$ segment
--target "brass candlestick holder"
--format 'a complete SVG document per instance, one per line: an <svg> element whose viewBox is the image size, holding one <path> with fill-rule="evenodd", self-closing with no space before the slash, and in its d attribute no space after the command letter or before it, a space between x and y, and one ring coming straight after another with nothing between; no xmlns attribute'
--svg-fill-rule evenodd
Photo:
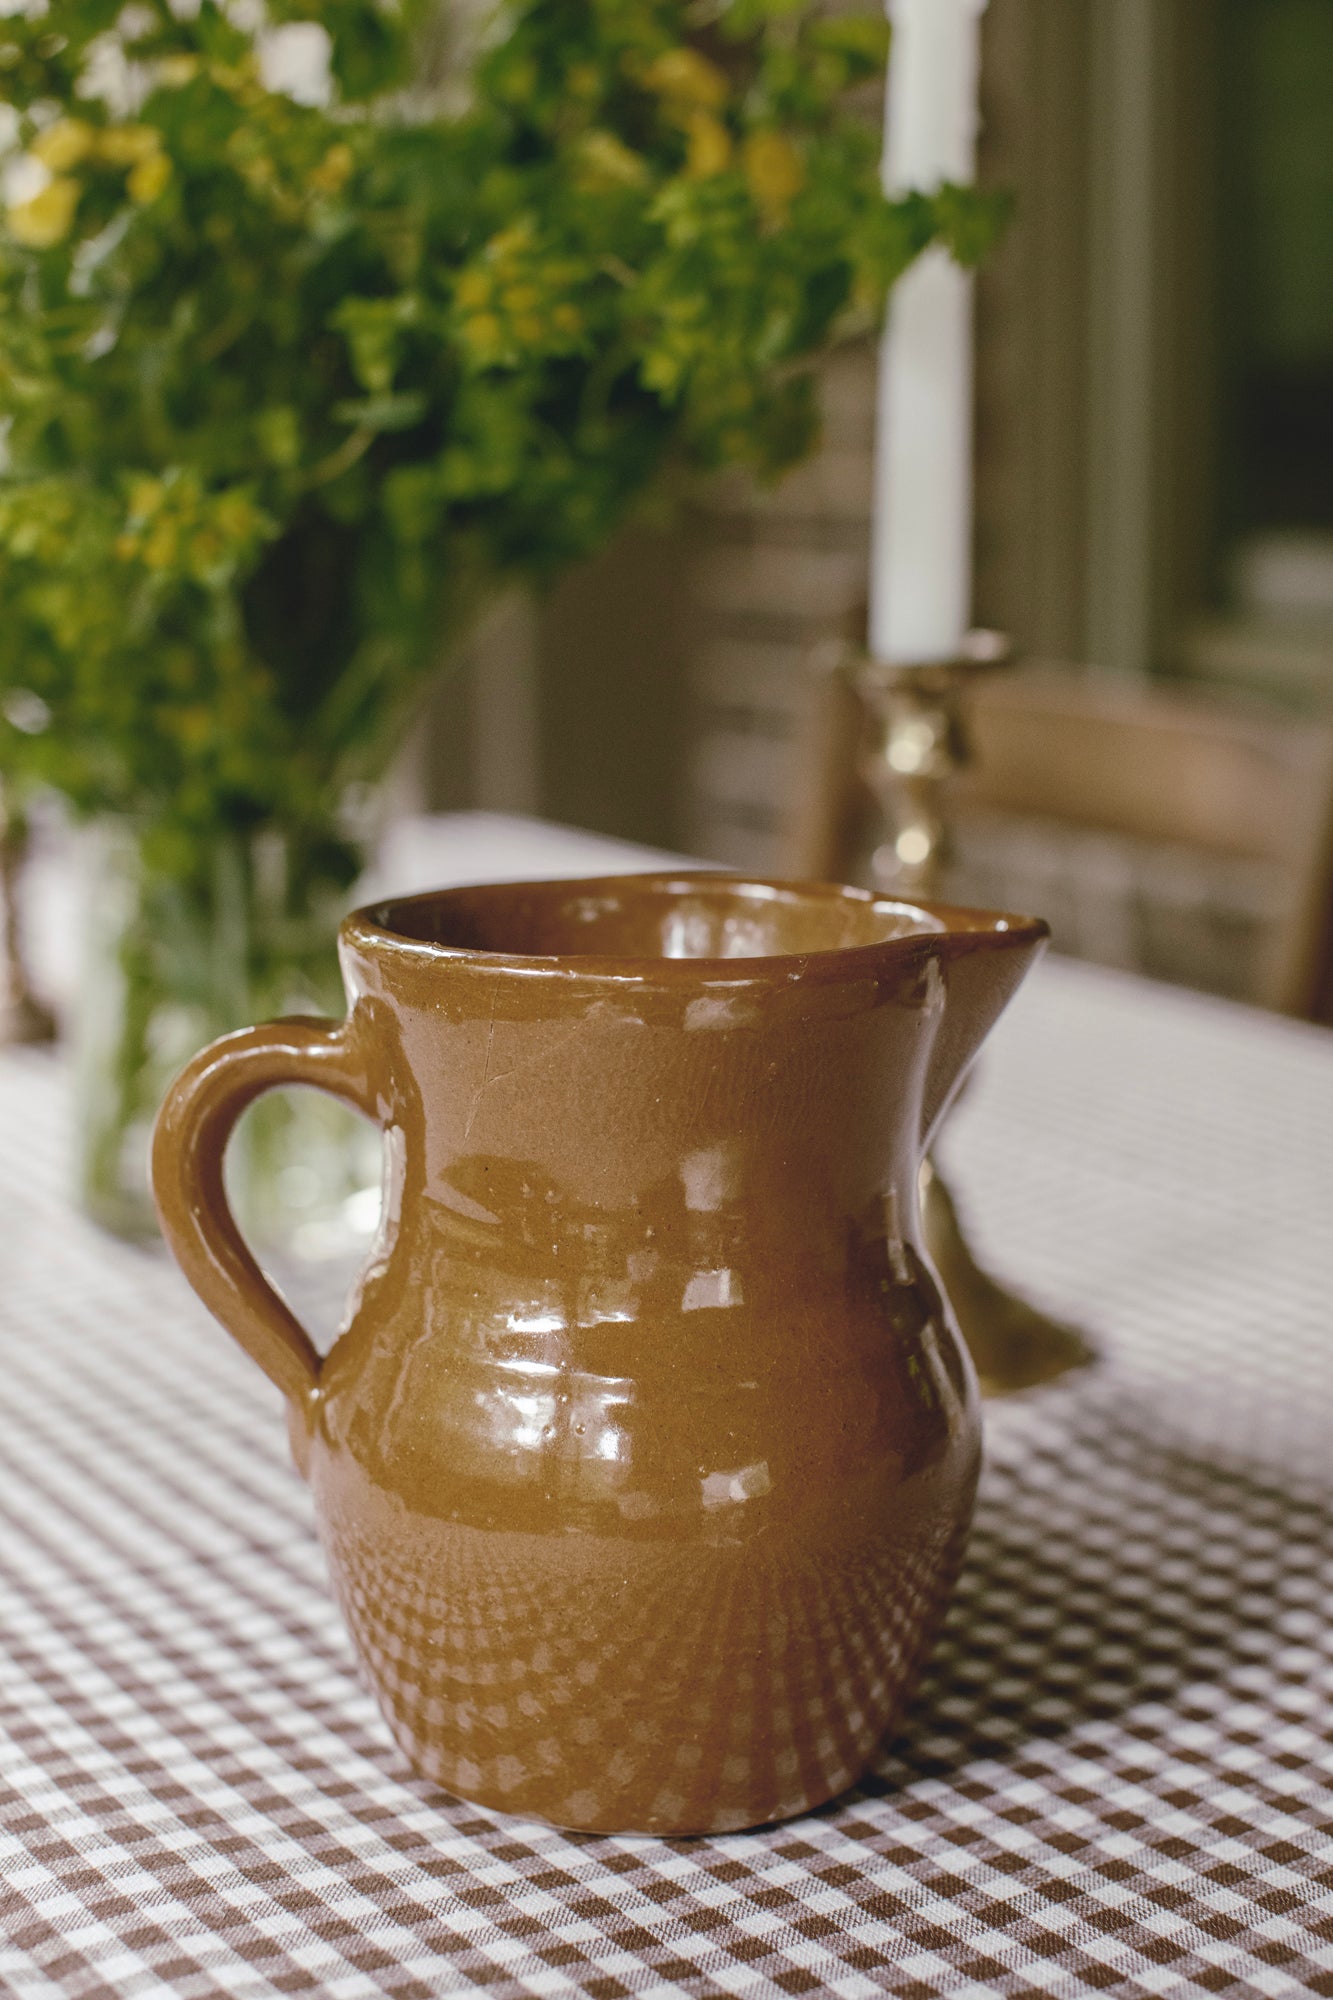
<svg viewBox="0 0 1333 2000"><path fill-rule="evenodd" d="M966 696L977 678L1010 664L1013 651L1003 635L981 630L969 635L957 660L900 666L863 658L850 675L866 716L859 771L880 809L887 837L875 849L869 865L874 888L905 897L940 898L950 851L948 794L951 782L971 759L965 712ZM926 1162L920 1181L925 1243L971 1352L984 1394L997 1395L1047 1382L1093 1359L1091 1345L1076 1330L1051 1319L1000 1285L974 1259L946 1183L933 1161Z"/></svg>

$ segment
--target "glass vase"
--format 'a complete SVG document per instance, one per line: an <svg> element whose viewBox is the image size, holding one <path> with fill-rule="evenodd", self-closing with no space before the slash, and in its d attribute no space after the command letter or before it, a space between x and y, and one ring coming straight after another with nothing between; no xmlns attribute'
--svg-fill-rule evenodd
<svg viewBox="0 0 1333 2000"><path fill-rule="evenodd" d="M184 878L151 865L136 827L106 823L91 831L87 858L84 968L74 1016L77 1174L81 1206L101 1226L128 1239L149 1239L158 1232L147 1172L152 1129L165 1089L187 1060L210 1039L251 1023L294 1012L341 1017L346 1008L336 959L336 930L347 899L345 889L297 863L297 849L279 829L211 840L206 862ZM229 1149L226 1178L238 1219L255 1248L302 1260L339 1255L373 1228L378 1203L379 1139L368 1123L321 1092L270 1092L243 1115Z"/></svg>

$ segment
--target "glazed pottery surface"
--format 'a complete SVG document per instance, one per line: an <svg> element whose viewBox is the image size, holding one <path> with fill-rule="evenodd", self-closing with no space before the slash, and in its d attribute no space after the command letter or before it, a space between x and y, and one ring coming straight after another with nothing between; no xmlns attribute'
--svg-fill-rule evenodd
<svg viewBox="0 0 1333 2000"><path fill-rule="evenodd" d="M412 1766L468 1800L582 1829L682 1833L732 1829L802 1812L854 1782L901 1711L941 1618L960 1560L979 1464L975 1381L919 1242L917 1178L924 1145L963 1070L1045 939L1039 922L894 902L853 890L763 883L708 874L464 888L379 906L347 919L340 941L350 1007L346 1022L284 1021L224 1038L190 1064L166 1101L155 1140L154 1183L167 1239L199 1294L288 1397L295 1456L312 1483L331 1575L371 1687ZM294 1081L322 1086L362 1108L385 1132L385 1204L380 1236L340 1337L325 1360L255 1268L224 1203L222 1153L239 1112L264 1089Z"/></svg>

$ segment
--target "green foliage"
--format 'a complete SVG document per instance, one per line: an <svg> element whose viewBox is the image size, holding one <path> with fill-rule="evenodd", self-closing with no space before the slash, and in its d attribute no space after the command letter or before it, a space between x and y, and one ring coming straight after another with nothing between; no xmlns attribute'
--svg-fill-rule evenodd
<svg viewBox="0 0 1333 2000"><path fill-rule="evenodd" d="M818 427L810 363L832 342L873 323L896 276L935 237L972 259L990 237L994 206L967 189L886 201L878 184L878 131L846 94L877 74L886 53L878 19L826 19L800 0L512 0L484 42L466 108L445 112L408 96L420 6L378 0L268 0L271 25L318 21L328 37L333 86L328 103L302 103L265 83L265 46L234 4L38 0L0 22L0 117L10 107L9 203L0 240L0 772L55 783L83 810L122 809L145 822L161 866L182 873L214 832L280 822L325 843L346 786L381 769L443 638L498 581L544 582L600 544L668 464L745 465L773 477L810 450Z"/></svg>

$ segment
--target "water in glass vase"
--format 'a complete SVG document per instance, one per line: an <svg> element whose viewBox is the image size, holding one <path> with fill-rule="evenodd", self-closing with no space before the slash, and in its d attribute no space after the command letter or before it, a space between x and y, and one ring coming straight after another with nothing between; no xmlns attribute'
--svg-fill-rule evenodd
<svg viewBox="0 0 1333 2000"><path fill-rule="evenodd" d="M108 1230L130 1239L151 1239L158 1229L146 1172L152 1126L169 1083L197 1049L220 1034L278 1014L343 1015L344 1001L336 959L336 927L347 897L343 884L298 861L296 846L278 831L213 840L205 862L185 875L153 865L136 826L103 822L88 838L83 972L75 1007L75 1139L79 1196L86 1213ZM322 1094L302 1090L271 1094L243 1116L228 1156L228 1183L241 1225L257 1247L303 1261L341 1256L373 1228L378 1201L379 1138L365 1120Z"/></svg>

